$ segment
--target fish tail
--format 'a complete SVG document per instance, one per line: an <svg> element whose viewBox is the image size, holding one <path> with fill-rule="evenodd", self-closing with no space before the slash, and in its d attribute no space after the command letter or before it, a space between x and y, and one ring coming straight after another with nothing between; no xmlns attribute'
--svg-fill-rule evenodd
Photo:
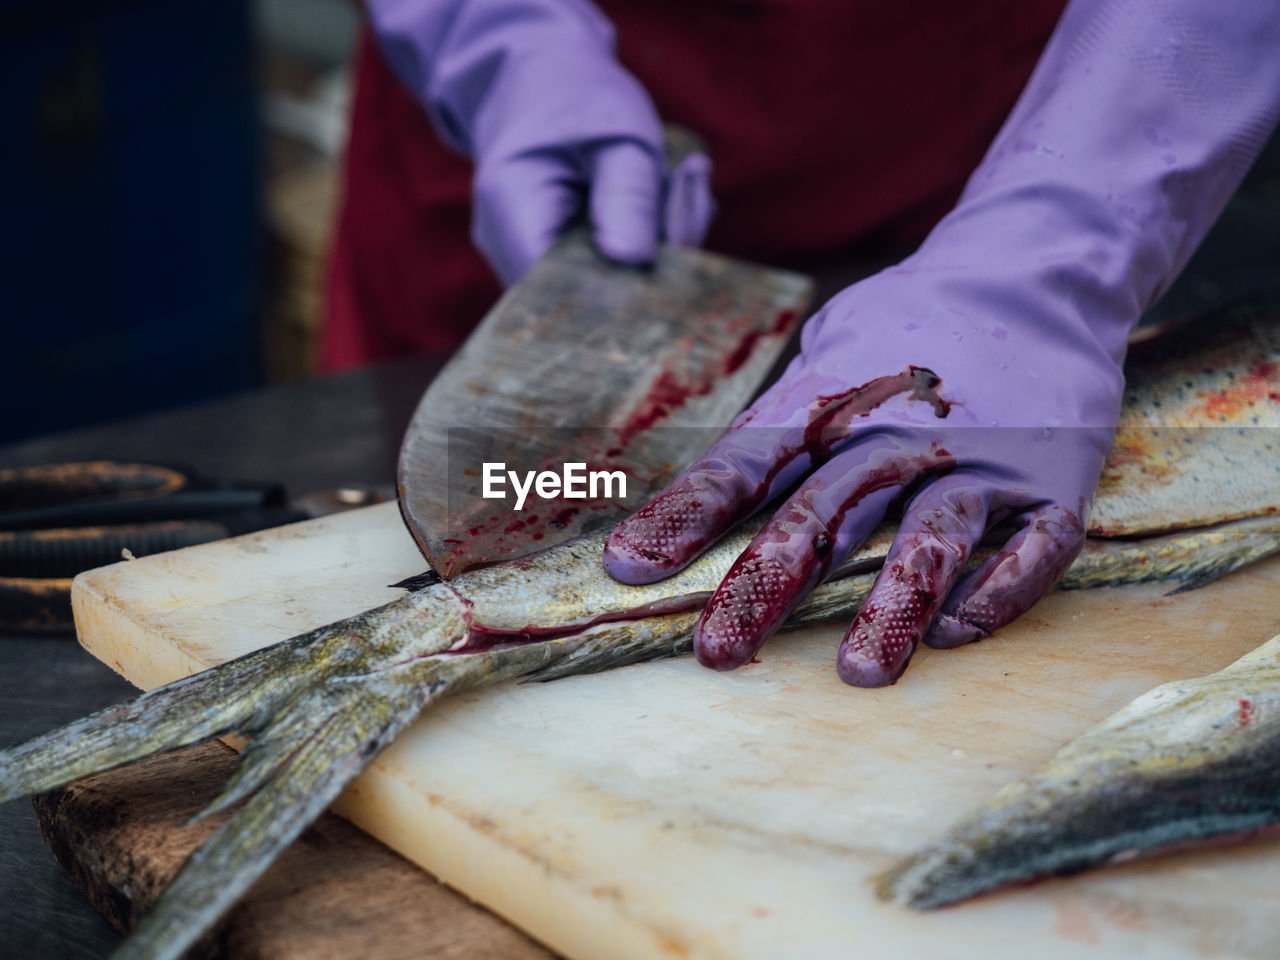
<svg viewBox="0 0 1280 960"><path fill-rule="evenodd" d="M573 643L554 642L450 654L462 635L458 601L447 591L424 592L284 642L157 689L0 753L0 799L7 800L45 790L155 754L237 732L251 739L227 787L195 819L243 803L186 864L116 954L117 958L179 958L369 762L434 700L456 690L513 677L547 666L566 654Z"/></svg>
<svg viewBox="0 0 1280 960"><path fill-rule="evenodd" d="M249 798L187 861L148 914L113 956L118 960L177 960L260 877L277 855L295 839L367 765L373 757L417 716L430 698L406 678L402 683L353 684L335 696L330 691L310 707L323 711L309 731L274 735L271 726L246 754L233 785L203 813ZM286 724L295 724L306 711L298 707L280 719Z"/></svg>
<svg viewBox="0 0 1280 960"><path fill-rule="evenodd" d="M266 723L242 755L240 766L224 791L193 819L245 802L187 861L150 911L114 955L114 960L177 960L270 866L271 862L357 777L381 750L412 723L431 702L457 690L516 676L547 664L563 654L553 646L534 644L525 647L408 660L377 672L322 678L313 676L305 689L296 691Z"/></svg>
<svg viewBox="0 0 1280 960"><path fill-rule="evenodd" d="M265 649L142 694L122 704L106 708L80 720L0 752L0 802L52 789L89 775L118 767L156 753L176 749L256 726L264 716L269 715L289 681L290 666L297 660L299 649L325 636L327 628L271 648Z"/></svg>
<svg viewBox="0 0 1280 960"><path fill-rule="evenodd" d="M298 636L161 687L0 752L0 803L43 791L150 756L238 732L253 737L271 727L275 737L311 735L316 698L362 677L376 677L395 672L398 666L417 663L448 648L462 634L461 605L448 591L425 591ZM244 786L257 775L247 771Z"/></svg>

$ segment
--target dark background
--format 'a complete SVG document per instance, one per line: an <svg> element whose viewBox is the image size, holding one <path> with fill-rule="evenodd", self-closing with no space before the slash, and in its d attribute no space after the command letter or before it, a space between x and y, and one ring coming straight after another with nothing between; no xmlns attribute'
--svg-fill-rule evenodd
<svg viewBox="0 0 1280 960"><path fill-rule="evenodd" d="M325 262L337 198L350 92L350 59L358 23L357 4L344 0L94 0L0 0L0 88L6 124L0 168L5 229L0 230L0 443L311 376L323 303ZM1162 315L1187 313L1273 281L1280 244L1280 150L1272 147L1182 281L1155 311Z"/></svg>
<svg viewBox="0 0 1280 960"><path fill-rule="evenodd" d="M0 304L0 443L59 429L187 403L308 375L312 371L324 262L346 129L349 65L357 20L356 5L345 0L76 0L0 0L0 96L5 115L4 149L0 151L0 279L5 296Z"/></svg>

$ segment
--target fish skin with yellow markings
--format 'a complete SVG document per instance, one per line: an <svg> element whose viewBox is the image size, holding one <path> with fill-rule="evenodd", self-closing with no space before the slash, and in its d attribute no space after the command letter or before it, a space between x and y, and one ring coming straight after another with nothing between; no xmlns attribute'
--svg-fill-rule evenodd
<svg viewBox="0 0 1280 960"><path fill-rule="evenodd" d="M1152 531L1197 528L1276 511L1280 485L1280 294L1271 294L1193 321L1184 321L1131 347L1115 444L1103 470L1089 522L1090 536L1117 537L1148 536Z"/></svg>

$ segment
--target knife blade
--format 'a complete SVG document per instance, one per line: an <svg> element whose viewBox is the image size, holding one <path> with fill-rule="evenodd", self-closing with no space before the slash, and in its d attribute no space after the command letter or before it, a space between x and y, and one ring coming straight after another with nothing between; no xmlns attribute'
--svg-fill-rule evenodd
<svg viewBox="0 0 1280 960"><path fill-rule="evenodd" d="M423 395L403 441L398 470L399 503L405 523L436 572L446 579L474 565L522 556L617 521L672 479L710 445L748 400L779 356L812 293L808 277L695 250L663 245L651 270L638 270L609 262L594 250L584 229L570 232L504 295ZM530 486L522 504L515 488L531 475L557 473L562 483ZM581 464L581 497L564 480L564 464Z"/></svg>

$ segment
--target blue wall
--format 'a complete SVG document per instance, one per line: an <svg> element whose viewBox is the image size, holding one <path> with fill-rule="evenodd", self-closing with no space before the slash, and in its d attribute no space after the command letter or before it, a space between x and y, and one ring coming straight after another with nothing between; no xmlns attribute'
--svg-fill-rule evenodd
<svg viewBox="0 0 1280 960"><path fill-rule="evenodd" d="M0 340L0 441L188 402L257 383L258 147L249 9L245 0L145 0L68 4L0 0Z"/></svg>

